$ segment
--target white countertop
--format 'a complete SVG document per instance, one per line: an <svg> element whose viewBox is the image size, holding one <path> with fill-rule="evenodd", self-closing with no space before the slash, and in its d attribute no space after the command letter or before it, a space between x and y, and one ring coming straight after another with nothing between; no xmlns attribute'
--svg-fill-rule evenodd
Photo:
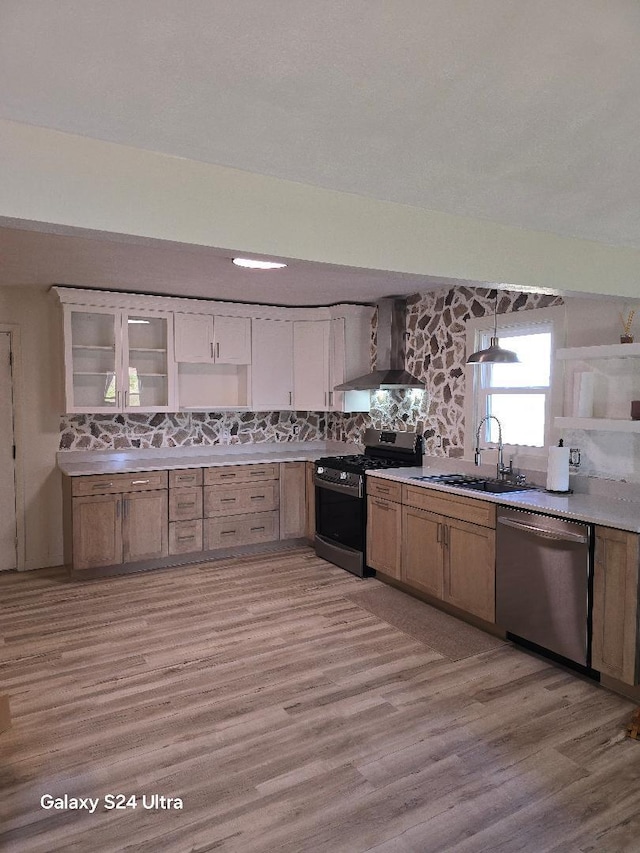
<svg viewBox="0 0 640 853"><path fill-rule="evenodd" d="M57 464L62 473L69 476L104 475L110 474L143 472L157 470L172 470L184 468L301 461L313 461L323 456L359 453L358 445L350 443L331 441L301 441L297 442L277 442L248 444L166 448L130 449L115 451L60 451L57 455Z"/></svg>
<svg viewBox="0 0 640 853"><path fill-rule="evenodd" d="M631 532L640 533L640 502L592 494L575 493L568 495L557 495L541 490L494 495L486 492L480 493L467 489L443 485L437 483L417 480L412 478L452 472L444 467L440 470L435 466L429 467L402 468L368 472L366 476L392 480L410 485L451 493L503 505L561 517L577 521L589 522Z"/></svg>

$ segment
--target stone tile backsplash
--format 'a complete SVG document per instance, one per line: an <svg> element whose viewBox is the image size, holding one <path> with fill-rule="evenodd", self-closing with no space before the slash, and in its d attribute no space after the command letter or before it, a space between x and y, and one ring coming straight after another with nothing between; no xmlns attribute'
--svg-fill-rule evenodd
<svg viewBox="0 0 640 853"><path fill-rule="evenodd" d="M97 415L66 415L61 418L60 450L108 450L112 449L214 445L218 444L332 439L360 442L364 428L371 427L399 430L418 429L425 435L427 454L438 456L461 456L464 448L464 417L466 320L493 314L495 289L460 286L443 288L409 297L407 316L407 369L426 382L426 393L408 390L373 392L370 414L349 414L314 412L197 412ZM498 314L564 304L561 297L498 290ZM371 335L372 366L375 362L376 321L374 316Z"/></svg>

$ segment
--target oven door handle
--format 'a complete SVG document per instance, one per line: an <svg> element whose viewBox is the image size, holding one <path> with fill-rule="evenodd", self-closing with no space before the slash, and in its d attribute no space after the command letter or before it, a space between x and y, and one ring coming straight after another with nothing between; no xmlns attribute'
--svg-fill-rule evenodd
<svg viewBox="0 0 640 853"><path fill-rule="evenodd" d="M320 479L314 474L314 483L316 487L333 491L358 498L363 498L363 492L362 483L358 486L346 485L330 482Z"/></svg>

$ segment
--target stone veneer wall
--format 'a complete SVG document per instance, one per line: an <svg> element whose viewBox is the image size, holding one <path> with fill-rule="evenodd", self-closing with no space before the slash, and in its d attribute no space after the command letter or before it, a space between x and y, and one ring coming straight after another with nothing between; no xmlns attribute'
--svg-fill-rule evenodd
<svg viewBox="0 0 640 853"><path fill-rule="evenodd" d="M404 430L417 429L425 434L427 454L439 456L460 456L464 447L464 419L466 320L493 314L495 289L459 286L443 288L409 297L407 317L407 369L426 383L427 393L408 391L374 392L370 414L349 414L314 412L230 412L91 415L66 415L61 419L60 450L108 450L112 449L214 445L218 444L332 439L360 442L364 428ZM498 290L498 314L564 304L561 297ZM376 346L376 320L374 316L371 339L371 358L374 365Z"/></svg>
<svg viewBox="0 0 640 853"><path fill-rule="evenodd" d="M181 412L175 413L80 415L66 415L61 418L60 450L107 450L133 448L150 448L287 441L324 440L327 434L327 413L303 412Z"/></svg>
<svg viewBox="0 0 640 853"><path fill-rule="evenodd" d="M333 415L330 420L328 437L337 440L357 440L366 426L398 430L413 429L421 431L425 437L426 453L436 456L461 456L464 451L464 411L466 344L466 321L493 314L496 289L457 286L443 288L409 297L407 309L407 370L426 383L426 394L409 390L375 392L372 397L371 413L367 415ZM562 305L564 300L558 296L498 290L498 314ZM375 353L375 316L372 332L372 353Z"/></svg>

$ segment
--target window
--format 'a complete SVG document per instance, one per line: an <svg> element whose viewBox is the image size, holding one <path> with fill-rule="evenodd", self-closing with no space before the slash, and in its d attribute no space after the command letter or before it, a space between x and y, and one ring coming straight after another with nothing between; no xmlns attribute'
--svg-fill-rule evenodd
<svg viewBox="0 0 640 853"><path fill-rule="evenodd" d="M521 364L483 364L479 370L477 397L478 424L485 415L497 416L502 426L503 444L543 447L545 442L551 367L551 330L547 328L534 330L526 329L500 337L501 348L515 351L520 359ZM494 419L486 423L485 441L498 442L498 425ZM491 333L487 336L483 335L482 347L488 347Z"/></svg>
<svg viewBox="0 0 640 853"><path fill-rule="evenodd" d="M473 426L466 435L467 456L472 455L477 428L484 416L495 416L501 423L503 444L521 448L526 454L538 455L549 442L552 415L553 357L555 346L555 321L559 321L563 309L533 309L517 314L499 315L498 320L498 334L501 347L516 352L520 359L520 364L483 364L470 368L472 374L467 376L472 388L471 404L467 406L467 422ZM491 318L486 317L469 324L466 346L477 349L488 348L493 331ZM480 445L497 444L499 429L495 420L491 419L484 423L480 435Z"/></svg>

